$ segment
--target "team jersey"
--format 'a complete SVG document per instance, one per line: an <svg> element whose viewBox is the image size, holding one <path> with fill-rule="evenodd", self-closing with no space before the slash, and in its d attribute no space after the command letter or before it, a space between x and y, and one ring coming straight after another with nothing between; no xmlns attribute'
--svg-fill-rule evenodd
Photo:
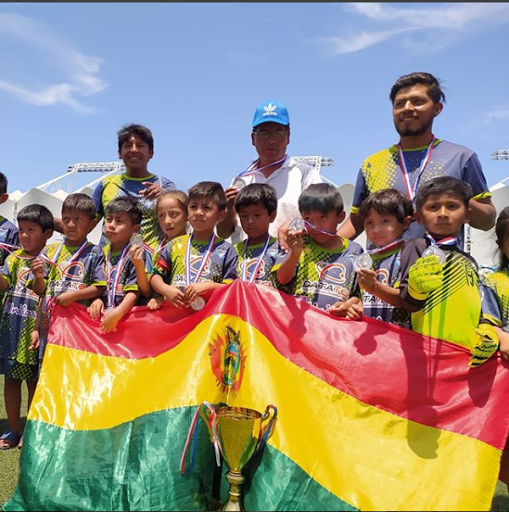
<svg viewBox="0 0 509 512"><path fill-rule="evenodd" d="M509 332L509 269L506 268L483 277L481 282L482 298L482 314L483 318L492 324Z"/></svg>
<svg viewBox="0 0 509 512"><path fill-rule="evenodd" d="M19 244L18 233L18 228L12 223L8 220L2 216L0 216L0 265L3 265L9 253L10 253L8 249L13 250L17 249ZM5 244L11 247L2 248L2 244Z"/></svg>
<svg viewBox="0 0 509 512"><path fill-rule="evenodd" d="M381 283L396 289L399 288L400 280L401 254L402 244L392 249L384 251L377 252L373 246L368 249L373 261L372 270L377 274L377 280ZM368 291L362 289L363 314L368 317L387 322L406 328L410 329L410 315L403 309L394 307Z"/></svg>
<svg viewBox="0 0 509 512"><path fill-rule="evenodd" d="M129 257L128 252L121 263L122 251L116 252L111 252L111 245L108 245L103 248L105 261L105 273L107 285L101 297L106 307L116 307L121 303L128 292L138 292L139 288L137 283L136 270ZM121 264L121 272L118 277L117 274L119 263ZM113 290L115 284L115 290Z"/></svg>
<svg viewBox="0 0 509 512"><path fill-rule="evenodd" d="M418 333L446 340L471 349L476 340L475 330L478 326L481 318L481 298L477 263L471 256L460 250L455 246L440 246L447 256L443 271L444 277L442 286L429 294L425 300L418 300L410 296L408 289L408 277L410 268L430 244L428 239L422 238L408 241L401 253L401 279L400 290L401 298L409 304L415 312L411 314L412 329Z"/></svg>
<svg viewBox="0 0 509 512"><path fill-rule="evenodd" d="M184 235L175 238L154 257L152 273L160 275L166 283L182 290L189 284L194 283L202 264L209 242L192 240L190 254L190 283L186 279L186 248L191 235ZM237 278L237 255L233 246L224 240L216 237L212 250L203 267L197 282L211 281L217 283L229 283Z"/></svg>
<svg viewBox="0 0 509 512"><path fill-rule="evenodd" d="M324 310L328 310L335 303L339 301L343 302L354 296L360 297L358 285L357 276L353 268L354 257L364 251L358 243L343 239L343 247L330 250L320 247L310 236L304 236L304 247L299 259L295 275L287 285L279 285L283 290L306 301L310 304ZM281 253L272 269L275 276L288 255Z"/></svg>
<svg viewBox="0 0 509 512"><path fill-rule="evenodd" d="M31 334L34 330L39 298L37 294L27 287L27 282L31 274L30 267L33 257L25 253L22 248L7 256L1 271L8 284L7 292L5 292L4 305L0 318L0 358L10 359L22 364L34 365L38 364L38 352L27 348L31 343Z"/></svg>
<svg viewBox="0 0 509 512"><path fill-rule="evenodd" d="M277 287L273 274L271 271L274 264L279 253L279 246L276 237L270 237L266 251L260 262L260 256L262 255L265 244L248 245L246 251L246 242L240 242L234 246L238 257L237 274L239 278L249 282L253 279L254 283L265 285L271 287ZM256 276L253 278L253 274L256 270Z"/></svg>
<svg viewBox="0 0 509 512"><path fill-rule="evenodd" d="M157 246L159 239L163 236L159 226L155 209L155 200L145 199L139 192L147 187L142 182L149 182L157 184L167 191L172 190L176 188L174 183L165 177L159 177L153 174L143 178L135 178L124 174L111 176L104 179L97 185L92 196L95 204L98 220L105 216L106 208L110 201L118 197L130 196L138 199L142 208L142 220L140 232L145 243L154 250ZM105 245L107 242L103 234L101 241L101 245Z"/></svg>
<svg viewBox="0 0 509 512"><path fill-rule="evenodd" d="M403 151L405 162L409 177L411 187L418 186L433 178L441 176L450 176L460 179L469 183L473 189L474 199L478 199L491 197L479 158L473 151L465 147L444 140L436 139L434 143L430 159L421 174L420 168L429 146ZM365 159L358 173L351 209L352 213L359 213L362 201L372 193L389 188L394 188L407 195L407 188L400 165L398 147L394 145ZM409 239L424 236L424 228L414 221L403 236Z"/></svg>

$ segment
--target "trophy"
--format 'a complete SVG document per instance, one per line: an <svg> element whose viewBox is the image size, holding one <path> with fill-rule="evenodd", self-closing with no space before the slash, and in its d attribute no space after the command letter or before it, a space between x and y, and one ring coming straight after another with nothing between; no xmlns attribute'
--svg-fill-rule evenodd
<svg viewBox="0 0 509 512"><path fill-rule="evenodd" d="M229 469L226 478L230 486L228 499L221 509L228 511L244 511L241 486L245 482L241 471L248 463L255 453L259 452L264 446L273 429L277 416L277 408L272 405L268 405L264 414L252 409L240 407L223 406L216 409L212 420L215 425L211 432L217 431L217 439L221 453Z"/></svg>

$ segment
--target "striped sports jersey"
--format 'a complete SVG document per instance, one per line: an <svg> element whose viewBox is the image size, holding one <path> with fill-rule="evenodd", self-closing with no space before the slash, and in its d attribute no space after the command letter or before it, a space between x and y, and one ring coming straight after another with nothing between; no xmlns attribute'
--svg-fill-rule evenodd
<svg viewBox="0 0 509 512"><path fill-rule="evenodd" d="M121 274L118 279L114 295L113 307L118 306L123 300L128 291L138 292L138 286L135 268L128 255L127 256L121 268ZM111 251L111 245L108 245L103 248L105 261L105 273L107 286L100 297L107 308L109 305L109 294L113 292L113 283L117 278L116 274L118 265L121 258L121 251L113 253Z"/></svg>
<svg viewBox="0 0 509 512"><path fill-rule="evenodd" d="M93 193L92 198L95 204L98 219L104 218L106 208L110 201L118 197L129 196L134 197L139 200L142 210L142 220L140 232L145 243L153 249L157 247L159 240L164 236L159 226L155 210L155 200L149 200L140 195L140 191L147 187L142 182L148 182L155 183L168 191L176 188L174 183L168 179L163 177L159 177L153 174L143 178L133 178L124 173L120 175L110 176L101 181L96 187ZM103 234L101 241L101 246L108 243Z"/></svg>
<svg viewBox="0 0 509 512"><path fill-rule="evenodd" d="M237 274L240 279L250 281L257 266L265 244L248 245L246 252L245 242L240 242L234 246L238 257ZM253 282L271 287L277 287L272 270L274 264L279 253L279 246L276 237L270 237L269 244L263 258L258 267L257 274L254 278Z"/></svg>
<svg viewBox="0 0 509 512"><path fill-rule="evenodd" d="M18 228L12 223L4 217L0 216L0 243L4 243L8 245L17 247L19 243L18 236ZM9 251L0 247L0 265L3 265L9 253Z"/></svg>
<svg viewBox="0 0 509 512"><path fill-rule="evenodd" d="M482 295L482 310L483 318L492 324L509 332L509 269L506 268L483 277L481 285Z"/></svg>
<svg viewBox="0 0 509 512"><path fill-rule="evenodd" d="M353 269L353 261L356 256L364 251L358 243L343 239L343 247L330 250L320 247L310 236L305 236L304 248L300 256L295 275L288 285L280 285L281 289L292 295L303 298L310 304L326 311L335 303L339 301L343 302L354 296L360 297L357 279L357 275ZM272 270L275 275L288 255L282 253L278 257Z"/></svg>

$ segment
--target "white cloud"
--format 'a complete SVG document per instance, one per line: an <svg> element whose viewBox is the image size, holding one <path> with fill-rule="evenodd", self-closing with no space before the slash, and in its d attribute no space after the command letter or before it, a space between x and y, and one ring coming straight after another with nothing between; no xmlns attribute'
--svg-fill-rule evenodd
<svg viewBox="0 0 509 512"><path fill-rule="evenodd" d="M18 39L46 56L49 69L52 65L61 75L61 79L56 83L49 84L43 87L35 88L9 82L0 79L0 89L27 103L40 106L48 106L60 104L66 105L80 112L90 112L95 109L82 103L81 99L101 92L106 86L99 74L101 62L99 58L86 56L75 49L71 42L49 30L44 24L24 16L4 13L0 13L0 41L5 38ZM28 69L26 75L31 75Z"/></svg>
<svg viewBox="0 0 509 512"><path fill-rule="evenodd" d="M506 107L505 109L503 108L499 110L494 110L485 114L485 117L487 121L509 121L509 108Z"/></svg>
<svg viewBox="0 0 509 512"><path fill-rule="evenodd" d="M320 38L321 42L332 48L333 52L337 54L349 53L362 50L385 42L405 34L405 46L412 52L421 51L432 52L454 43L460 38L470 36L472 32L509 23L509 4L483 3L433 4L424 8L415 8L401 7L385 3L347 3L342 8L362 17L367 18L367 22L375 26L371 32L363 26L361 32L357 31L351 35L325 38ZM420 37L428 42L424 44L413 44L412 34Z"/></svg>

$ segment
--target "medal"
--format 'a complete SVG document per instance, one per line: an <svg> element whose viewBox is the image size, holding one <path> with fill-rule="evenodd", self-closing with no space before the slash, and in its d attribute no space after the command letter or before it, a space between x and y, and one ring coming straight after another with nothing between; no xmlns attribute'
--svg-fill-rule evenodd
<svg viewBox="0 0 509 512"><path fill-rule="evenodd" d="M135 233L131 236L130 241L130 245L133 246L143 246L143 239L140 233Z"/></svg>
<svg viewBox="0 0 509 512"><path fill-rule="evenodd" d="M290 222L289 229L290 231L295 232L299 232L304 230L305 228L305 221L301 218L295 218Z"/></svg>
<svg viewBox="0 0 509 512"><path fill-rule="evenodd" d="M431 245L422 253L422 257L430 256L435 255L439 258L441 266L442 265L444 265L446 260L446 255L442 249L441 249L436 245Z"/></svg>
<svg viewBox="0 0 509 512"><path fill-rule="evenodd" d="M197 296L191 303L191 308L196 311L203 309L206 303L204 299L200 296Z"/></svg>
<svg viewBox="0 0 509 512"><path fill-rule="evenodd" d="M241 178L237 177L234 181L232 185L232 187L238 188L239 190L245 187L246 185L246 181Z"/></svg>
<svg viewBox="0 0 509 512"><path fill-rule="evenodd" d="M359 272L362 269L371 269L372 265L373 262L371 257L367 252L363 252L355 257L353 261L353 268L355 272Z"/></svg>

